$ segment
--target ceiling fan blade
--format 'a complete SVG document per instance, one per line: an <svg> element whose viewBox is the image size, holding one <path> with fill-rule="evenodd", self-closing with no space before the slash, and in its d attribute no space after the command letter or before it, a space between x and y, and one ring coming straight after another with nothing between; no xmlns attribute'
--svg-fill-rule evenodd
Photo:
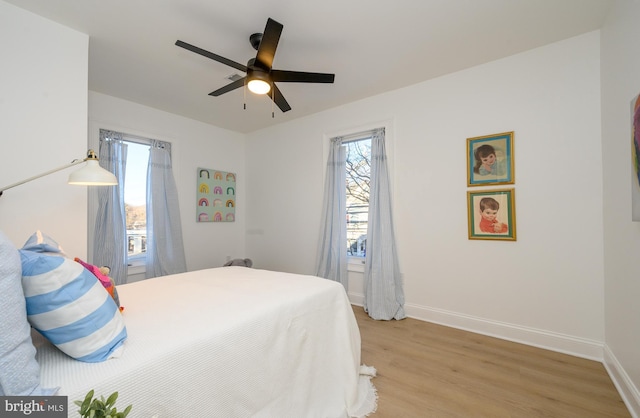
<svg viewBox="0 0 640 418"><path fill-rule="evenodd" d="M282 112L286 112L292 109L284 97L281 92L275 84L273 84L273 89L272 98L276 105L280 108Z"/></svg>
<svg viewBox="0 0 640 418"><path fill-rule="evenodd" d="M279 39L283 29L283 25L276 21L270 18L268 18L256 55L255 64L266 70L270 70L272 66Z"/></svg>
<svg viewBox="0 0 640 418"><path fill-rule="evenodd" d="M244 86L246 77L243 77L239 79L210 93L209 94L209 95L214 96L219 96L223 94L236 89Z"/></svg>
<svg viewBox="0 0 640 418"><path fill-rule="evenodd" d="M244 65L223 57L200 48L182 41L177 40L175 45L191 51L221 63L237 69L244 72L247 72L247 67Z"/></svg>
<svg viewBox="0 0 640 418"><path fill-rule="evenodd" d="M291 82L314 83L333 83L335 78L335 74L292 71L278 70L271 70L270 75L273 82Z"/></svg>

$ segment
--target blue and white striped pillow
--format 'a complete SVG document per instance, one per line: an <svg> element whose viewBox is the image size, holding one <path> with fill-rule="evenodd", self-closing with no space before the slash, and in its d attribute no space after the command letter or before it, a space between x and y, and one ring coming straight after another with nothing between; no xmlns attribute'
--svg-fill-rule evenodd
<svg viewBox="0 0 640 418"><path fill-rule="evenodd" d="M22 264L22 284L26 300L27 318L31 325L62 351L75 359L86 362L100 362L120 355L127 335L126 328L120 311L106 290L93 274L81 265L65 257L48 255L20 249Z"/></svg>
<svg viewBox="0 0 640 418"><path fill-rule="evenodd" d="M43 233L39 229L35 233L30 236L21 249L37 252L44 253L57 253L64 256L64 252L61 246L54 240L49 236Z"/></svg>

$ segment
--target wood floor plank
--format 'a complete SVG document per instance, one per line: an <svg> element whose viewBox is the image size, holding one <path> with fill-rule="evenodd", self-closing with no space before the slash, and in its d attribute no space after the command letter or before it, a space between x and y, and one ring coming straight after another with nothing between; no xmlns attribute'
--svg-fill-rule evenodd
<svg viewBox="0 0 640 418"><path fill-rule="evenodd" d="M353 307L360 329L362 340L362 362L377 369L377 376L373 380L379 395L378 410L371 418L527 418L546 417L569 418L627 418L631 416L602 364L598 362L409 318L399 321L374 321L358 306Z"/></svg>

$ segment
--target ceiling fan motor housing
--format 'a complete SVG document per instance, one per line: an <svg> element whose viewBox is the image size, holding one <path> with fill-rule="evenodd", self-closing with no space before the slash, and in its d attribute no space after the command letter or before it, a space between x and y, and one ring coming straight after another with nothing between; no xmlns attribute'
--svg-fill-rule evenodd
<svg viewBox="0 0 640 418"><path fill-rule="evenodd" d="M258 61L257 62L255 58L251 58L247 63L247 68L250 70L254 70L261 71L267 73L269 73L271 69L264 66Z"/></svg>
<svg viewBox="0 0 640 418"><path fill-rule="evenodd" d="M218 96L249 84L252 80L262 82L252 84L262 84L261 88L249 89L258 94L264 94L271 91L270 97L283 113L292 109L277 86L275 82L320 83L334 83L334 74L302 72L298 71L277 70L272 68L273 60L283 28L282 24L268 17L264 32L250 35L250 42L253 48L257 50L256 56L248 61L246 66L237 62L179 40L176 41L176 45L246 73L246 77L239 77L228 84L210 93L210 96Z"/></svg>

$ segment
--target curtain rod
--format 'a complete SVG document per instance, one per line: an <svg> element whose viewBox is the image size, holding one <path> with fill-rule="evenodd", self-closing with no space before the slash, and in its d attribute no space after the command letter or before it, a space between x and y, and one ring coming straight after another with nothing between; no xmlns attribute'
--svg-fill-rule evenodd
<svg viewBox="0 0 640 418"><path fill-rule="evenodd" d="M330 139L341 138L343 143L353 142L371 137L376 130L381 129L384 131L384 127L379 128L375 128L354 133L346 135L339 135Z"/></svg>
<svg viewBox="0 0 640 418"><path fill-rule="evenodd" d="M140 144L145 145L150 145L154 139L152 138L145 137L138 135L112 130L100 128L100 131L111 132L117 133L121 135L123 140Z"/></svg>

